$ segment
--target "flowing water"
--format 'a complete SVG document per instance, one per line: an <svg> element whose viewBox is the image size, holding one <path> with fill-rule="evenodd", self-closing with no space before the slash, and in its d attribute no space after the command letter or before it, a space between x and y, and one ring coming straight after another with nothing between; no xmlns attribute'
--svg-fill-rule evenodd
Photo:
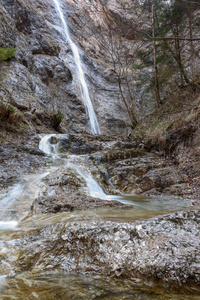
<svg viewBox="0 0 200 300"><path fill-rule="evenodd" d="M6 278L8 279L3 278L3 284L1 294L1 300L15 299L20 300L33 300L37 299L42 300L89 300L96 299L109 300L184 300L200 300L199 296L192 291L174 291L156 286L145 286L138 283L136 284L126 280L117 280L96 276L85 276L54 272L45 272L33 274L29 272L25 272L14 277Z"/></svg>
<svg viewBox="0 0 200 300"><path fill-rule="evenodd" d="M42 189L43 184L41 180L49 174L49 172L45 172L41 174L31 175L27 175L21 182L16 184L4 194L0 195L0 231L9 230L14 230L18 224L27 214L30 210L30 206L35 198Z"/></svg>
<svg viewBox="0 0 200 300"><path fill-rule="evenodd" d="M73 155L69 155L63 159L59 154L59 148L56 140L50 140L57 137L53 134L47 135L42 138L39 145L40 150L41 150L47 154L51 154L53 158L58 160L59 164L68 169L72 169L84 180L86 184L85 188L86 194L94 198L110 201L117 201L123 204L132 206L137 212L133 215L139 215L143 214L145 218L149 218L149 211L153 211L161 214L178 210L185 207L189 205L188 199L182 199L180 202L178 198L172 197L155 196L153 197L146 197L134 194L129 195L118 192L118 195L114 194L107 194L91 174L88 170L88 156L86 155L77 156ZM62 136L67 138L67 134Z"/></svg>
<svg viewBox="0 0 200 300"><path fill-rule="evenodd" d="M63 14L60 4L58 0L53 0L54 3L58 12L60 18L62 22L64 32L66 39L70 46L73 53L74 60L76 67L78 76L81 86L81 91L83 100L88 113L90 122L91 130L92 134L93 134L97 135L101 133L100 130L99 126L93 107L89 94L89 93L83 70L82 63L78 48L71 38L68 26Z"/></svg>

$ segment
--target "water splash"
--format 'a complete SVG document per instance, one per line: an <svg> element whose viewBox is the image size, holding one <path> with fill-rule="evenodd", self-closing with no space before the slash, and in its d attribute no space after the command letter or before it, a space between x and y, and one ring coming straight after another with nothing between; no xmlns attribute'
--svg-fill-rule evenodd
<svg viewBox="0 0 200 300"><path fill-rule="evenodd" d="M11 230L16 230L18 223L17 221L0 221L0 231Z"/></svg>
<svg viewBox="0 0 200 300"><path fill-rule="evenodd" d="M6 194L0 195L0 231L11 230L15 230L20 222L28 213L33 200L38 194L42 188L43 184L42 183L42 179L49 175L49 172L45 172L41 174L34 174L28 175L18 183L13 185L10 189Z"/></svg>
<svg viewBox="0 0 200 300"><path fill-rule="evenodd" d="M0 292L2 288L2 286L7 276L5 275L0 275Z"/></svg>
<svg viewBox="0 0 200 300"><path fill-rule="evenodd" d="M57 156L58 152L58 146L56 138L56 135L54 134L48 134L50 135L45 135L45 136L41 138L39 145L39 149L43 151L45 153L49 155L56 156ZM55 141L51 143L50 141L51 137L53 139L55 139Z"/></svg>
<svg viewBox="0 0 200 300"><path fill-rule="evenodd" d="M54 3L61 19L65 35L66 38L70 46L73 53L75 65L76 65L77 73L80 81L82 97L89 116L91 131L93 134L97 135L101 133L100 130L98 122L93 108L85 78L82 66L82 62L80 56L78 48L74 42L73 42L69 32L68 26L66 22L62 11L58 0L53 0Z"/></svg>

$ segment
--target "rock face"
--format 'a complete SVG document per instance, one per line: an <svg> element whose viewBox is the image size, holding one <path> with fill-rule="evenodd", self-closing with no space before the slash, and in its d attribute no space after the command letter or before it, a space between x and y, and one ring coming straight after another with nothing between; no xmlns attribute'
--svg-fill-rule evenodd
<svg viewBox="0 0 200 300"><path fill-rule="evenodd" d="M14 105L23 109L23 111L30 110L39 111L44 110L52 114L57 112L61 112L65 118L64 126L69 130L80 132L85 131L89 131L88 118L81 96L80 86L71 50L64 36L60 20L54 6L53 1L49 0L41 1L28 1L20 0L16 1L12 0L0 0L0 13L1 17L0 30L1 37L0 46L5 47L15 46L18 49L15 57L12 61L2 64L1 68L6 77L2 77L3 85L0 92L3 100L11 102ZM101 127L102 133L107 133L124 134L129 123L127 114L124 106L118 99L118 89L107 76L105 69L102 64L100 64L86 56L82 50L80 50L84 61L84 69L91 99ZM65 1L66 3L61 4L67 20L66 12L73 11L73 4L69 1ZM78 33L73 26L73 38L77 37ZM80 18L71 14L69 20ZM87 39L87 35L83 38Z"/></svg>
<svg viewBox="0 0 200 300"><path fill-rule="evenodd" d="M4 145L0 146L0 188L2 189L7 187L15 183L20 181L22 177L26 174L35 173L35 169L36 171L41 172L45 166L46 160L43 152L36 148L35 149L35 145L39 142L37 137L34 141L29 141L29 144L26 140L23 144L23 142L15 143L11 143Z"/></svg>
<svg viewBox="0 0 200 300"><path fill-rule="evenodd" d="M89 222L85 221L66 224L59 224L48 226L40 230L36 230L24 235L24 237L7 243L8 253L12 253L13 249L18 255L18 259L14 258L13 264L16 271L35 270L45 270L58 269L68 271L66 272L96 273L111 277L160 281L170 284L188 284L199 285L200 279L199 265L200 253L200 238L199 234L200 224L200 211L191 211L189 212L182 212L148 220L139 222L135 224L105 222L101 223L97 222ZM3 258L3 247L1 253Z"/></svg>
<svg viewBox="0 0 200 300"><path fill-rule="evenodd" d="M109 172L113 183L117 184L121 189L127 192L145 193L152 194L158 194L163 193L170 194L170 191L175 185L174 192L175 195L184 195L184 192L182 188L180 190L179 185L184 183L184 178L177 171L174 166L170 166L166 161L156 155L147 153L144 152L142 158L140 155L139 157L135 155L133 158L129 158L122 160L115 159L108 167Z"/></svg>

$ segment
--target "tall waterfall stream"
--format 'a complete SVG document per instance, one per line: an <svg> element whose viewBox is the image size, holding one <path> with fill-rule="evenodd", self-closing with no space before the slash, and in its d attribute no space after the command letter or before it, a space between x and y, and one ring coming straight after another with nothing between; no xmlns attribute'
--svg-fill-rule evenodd
<svg viewBox="0 0 200 300"><path fill-rule="evenodd" d="M75 65L76 65L77 72L81 87L81 91L83 100L88 113L90 122L91 130L92 134L96 135L101 133L100 130L99 126L93 107L89 94L89 93L83 70L82 63L78 48L71 38L67 23L66 22L58 0L53 0L57 9L59 15L62 22L64 32L66 39L70 46L73 53Z"/></svg>

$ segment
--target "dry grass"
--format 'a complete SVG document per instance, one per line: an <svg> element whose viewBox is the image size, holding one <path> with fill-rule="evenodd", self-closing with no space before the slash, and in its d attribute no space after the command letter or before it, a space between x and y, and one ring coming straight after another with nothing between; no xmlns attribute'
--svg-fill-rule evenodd
<svg viewBox="0 0 200 300"><path fill-rule="evenodd" d="M151 114L143 119L137 126L133 132L133 136L138 137L147 141L152 145L157 143L157 147L162 151L165 147L169 137L169 134L180 130L180 134L187 135L187 127L190 126L196 127L200 119L200 102L199 91L193 90L190 86L173 95L170 99L167 99L163 105L159 108L155 109Z"/></svg>
<svg viewBox="0 0 200 300"><path fill-rule="evenodd" d="M8 103L1 100L0 103L0 125L1 127L7 124L8 122L11 125L15 125L19 123L22 119L23 118L23 114L18 111L15 107Z"/></svg>
<svg viewBox="0 0 200 300"><path fill-rule="evenodd" d="M200 98L198 90L191 90L191 86L180 92L180 91L168 100L159 108L155 110L152 114L142 120L133 132L133 136L136 138L140 137L144 142L146 150L154 150L158 151L167 158L177 164L180 172L185 176L188 181L199 176L200 174Z"/></svg>

